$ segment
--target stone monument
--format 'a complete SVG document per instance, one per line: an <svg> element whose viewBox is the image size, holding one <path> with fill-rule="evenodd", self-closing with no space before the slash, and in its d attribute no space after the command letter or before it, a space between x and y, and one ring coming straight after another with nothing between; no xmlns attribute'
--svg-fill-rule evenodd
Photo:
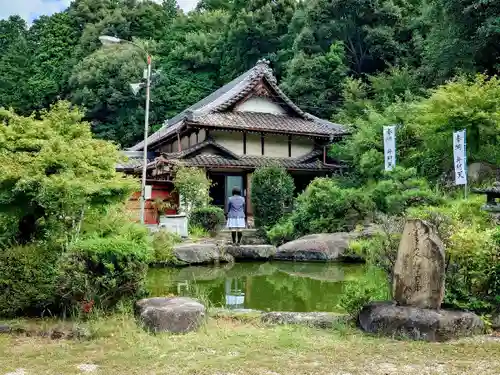
<svg viewBox="0 0 500 375"><path fill-rule="evenodd" d="M394 301L382 302L373 302L363 307L358 317L359 326L366 332L382 334L392 337L399 337L430 341L443 341L482 333L484 329L484 324L478 316L469 312L442 310L440 308L444 297L445 275L445 258L444 247L434 227L425 221L413 219L406 222L400 244L394 269L393 288L393 295Z"/></svg>
<svg viewBox="0 0 500 375"><path fill-rule="evenodd" d="M405 225L399 248L394 270L393 287L393 297L398 305L432 309L439 309L444 298L445 284L445 259L444 246L432 225L422 220L408 220Z"/></svg>

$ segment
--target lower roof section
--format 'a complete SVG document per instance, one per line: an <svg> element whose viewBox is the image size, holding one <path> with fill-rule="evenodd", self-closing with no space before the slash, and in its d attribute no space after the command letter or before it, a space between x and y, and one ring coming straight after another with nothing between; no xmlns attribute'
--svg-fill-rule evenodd
<svg viewBox="0 0 500 375"><path fill-rule="evenodd" d="M201 154L190 158L180 161L183 165L190 166L211 168L209 167L226 168L230 168L253 169L266 166L278 165L290 170L334 170L342 167L339 165L325 165L321 160L314 160L306 162L302 162L294 158L277 158L261 156L243 156L237 159L228 158L220 155Z"/></svg>

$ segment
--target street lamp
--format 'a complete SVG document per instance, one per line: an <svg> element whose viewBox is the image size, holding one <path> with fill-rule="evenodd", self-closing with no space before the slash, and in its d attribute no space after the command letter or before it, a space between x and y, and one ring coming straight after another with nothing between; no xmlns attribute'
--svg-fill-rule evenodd
<svg viewBox="0 0 500 375"><path fill-rule="evenodd" d="M150 53L136 43L111 36L103 35L98 38L103 45L120 44L130 44L138 48L146 54L147 58L147 72L146 95L145 124L144 131L143 164L141 190L141 209L140 213L141 223L145 224L145 213L146 191L147 158L147 144L149 124L150 91L151 81L151 73L152 59ZM140 88L136 85L131 85L135 94Z"/></svg>

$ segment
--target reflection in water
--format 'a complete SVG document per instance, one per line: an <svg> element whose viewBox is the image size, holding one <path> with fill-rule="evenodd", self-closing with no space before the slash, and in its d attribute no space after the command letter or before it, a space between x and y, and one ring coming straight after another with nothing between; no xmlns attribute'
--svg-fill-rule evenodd
<svg viewBox="0 0 500 375"><path fill-rule="evenodd" d="M242 279L234 279L226 279L225 284L225 299L226 303L225 304L227 308L234 309L240 309L244 308L245 303L245 294L243 290L245 289L244 285L246 280Z"/></svg>
<svg viewBox="0 0 500 375"><path fill-rule="evenodd" d="M344 290L345 285L367 277L365 265L346 265L342 264L273 262L271 263L241 263L216 267L198 267L155 269L150 270L148 277L148 290L152 296L176 295L198 297L209 301L213 306L235 309L250 309L280 311L295 311L299 312L316 311L328 311L341 312L339 302ZM385 279L384 274L376 275L378 283Z"/></svg>

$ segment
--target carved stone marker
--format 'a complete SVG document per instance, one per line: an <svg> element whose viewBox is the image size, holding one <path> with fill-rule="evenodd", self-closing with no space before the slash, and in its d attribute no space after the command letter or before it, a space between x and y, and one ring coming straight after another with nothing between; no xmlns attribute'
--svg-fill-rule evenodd
<svg viewBox="0 0 500 375"><path fill-rule="evenodd" d="M398 304L404 306L412 306L427 309L439 309L444 298L445 276L445 260L444 247L433 226L423 220L407 220L402 236L394 269L393 296Z"/></svg>

